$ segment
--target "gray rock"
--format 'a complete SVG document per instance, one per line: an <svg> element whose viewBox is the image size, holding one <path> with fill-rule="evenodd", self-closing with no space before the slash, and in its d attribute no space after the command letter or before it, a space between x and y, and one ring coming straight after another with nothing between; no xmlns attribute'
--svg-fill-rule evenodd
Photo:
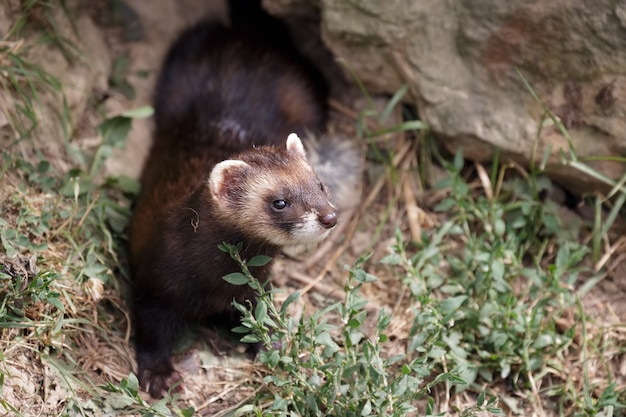
<svg viewBox="0 0 626 417"><path fill-rule="evenodd" d="M583 179L578 171L561 164L561 151L568 152L568 141L555 126L542 126L543 107L529 93L517 71L522 73L549 109L554 112L568 129L579 158L594 156L626 156L626 4L621 0L540 1L460 0L321 0L321 12L323 38L328 47L356 73L370 92L393 94L404 82L409 85L421 117L451 151L462 145L465 157L483 161L492 159L494 147L501 149L505 155L526 164L534 157L540 161L546 151L551 153L549 160L555 177L581 191L597 188L599 183L591 179ZM625 174L623 164L604 160L591 165L613 179ZM289 0L267 2L284 14L290 12ZM294 0L296 10L303 10L303 0Z"/></svg>

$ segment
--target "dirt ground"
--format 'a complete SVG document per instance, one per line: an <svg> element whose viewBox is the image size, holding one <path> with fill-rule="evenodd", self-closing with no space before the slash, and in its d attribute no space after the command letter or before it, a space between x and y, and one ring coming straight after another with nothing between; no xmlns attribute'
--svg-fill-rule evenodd
<svg viewBox="0 0 626 417"><path fill-rule="evenodd" d="M128 56L125 78L135 91L134 97L130 98L118 91L108 91L103 106L109 115L150 104L156 76L165 52L174 38L183 28L211 12L223 16L223 5L220 1L200 0L125 0L131 10L122 11L122 17L114 17L107 14L102 1L85 8L104 35L105 44L111 57ZM303 263L285 258L278 261L275 270L275 285L287 289L283 297L298 289L311 288L291 309L296 312L304 305L320 307L342 298L345 273L342 264L352 264L357 257L369 249L374 253L374 260L382 258L390 244L395 241L392 226L382 230L379 241L372 243L372 231L376 229L379 214L387 208L385 198L377 198L375 172L366 167L363 190L363 202L373 195L366 212L355 213L345 230L351 237L350 242L337 241L330 245L326 245L313 261ZM220 345L209 331L201 331L200 341L195 341L194 348L177 357L177 366L185 372L185 388L183 399L194 407L199 415L213 415L248 398L253 393L244 385L250 375L261 371L243 353L218 356L211 352L228 351L232 345ZM606 265L607 272L583 299L584 304L598 321L607 325L626 323L626 239L619 239L607 251L613 254ZM84 367L104 381L125 378L135 368L132 347L127 336L121 346L115 346L119 341L106 341L93 335L84 342L90 347ZM149 118L134 121L126 147L107 161L107 173L137 177L149 146L152 126ZM333 84L334 104L331 119L335 130L355 137L355 116L365 105L356 89L347 87L343 80ZM379 281L367 289L365 295L369 298L374 309L394 303L396 283L392 277L385 277L383 272ZM409 320L410 311L394 311L397 346L401 346L407 338L407 325L402 331L403 317ZM22 385L31 384L26 374L21 376L17 365L15 375ZM626 359L617 365L622 378L626 378ZM424 225L434 224L438 221L436 217L425 214ZM574 215L571 209L563 208L568 216L585 214L584 208ZM113 304L124 302L118 296L110 295ZM403 211L390 214L399 218L406 218ZM121 322L129 318L118 312ZM398 142L399 149L409 144ZM421 202L428 206L428 198Z"/></svg>

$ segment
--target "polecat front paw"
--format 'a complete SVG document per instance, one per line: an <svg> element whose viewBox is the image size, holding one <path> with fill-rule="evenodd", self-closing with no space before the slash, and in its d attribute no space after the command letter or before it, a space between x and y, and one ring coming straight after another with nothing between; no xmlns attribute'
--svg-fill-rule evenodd
<svg viewBox="0 0 626 417"><path fill-rule="evenodd" d="M152 398L161 398L165 396L172 387L177 392L182 391L183 386L182 379L179 373L170 366L167 367L161 367L162 369L155 368L141 369L138 376L141 388L149 393Z"/></svg>

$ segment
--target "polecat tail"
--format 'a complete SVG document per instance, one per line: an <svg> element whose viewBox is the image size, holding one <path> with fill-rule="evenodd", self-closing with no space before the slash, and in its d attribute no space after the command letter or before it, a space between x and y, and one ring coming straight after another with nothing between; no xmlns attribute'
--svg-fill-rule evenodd
<svg viewBox="0 0 626 417"><path fill-rule="evenodd" d="M262 21L267 19L276 20L263 9L261 0L229 0L228 4L231 23L235 25L251 24L256 25L256 22L266 23Z"/></svg>
<svg viewBox="0 0 626 417"><path fill-rule="evenodd" d="M280 48L289 53L298 53L289 29L284 22L268 13L262 6L261 0L228 0L229 12L231 26L240 33L251 35L258 37L271 44L275 48Z"/></svg>

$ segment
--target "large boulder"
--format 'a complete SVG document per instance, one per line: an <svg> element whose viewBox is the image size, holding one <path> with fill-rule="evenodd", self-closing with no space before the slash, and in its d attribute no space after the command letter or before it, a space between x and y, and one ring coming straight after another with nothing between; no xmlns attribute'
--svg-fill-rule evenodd
<svg viewBox="0 0 626 417"><path fill-rule="evenodd" d="M462 145L465 157L488 161L497 147L506 155L527 164L532 159L541 160L546 152L550 152L551 172L561 180L580 191L593 189L600 184L561 163L561 152L569 153L568 141L556 126L542 122L543 107L528 91L519 73L524 76L547 107L556 114L568 130L578 157L626 156L626 3L622 0L557 0L552 2L515 0L394 0L385 2L374 0L266 0L268 7L280 13L301 13L309 9L304 4L320 6L322 32L325 44L355 72L371 93L394 93L404 82L409 85L420 116L451 150ZM591 163L594 168L613 178L624 175L624 164L607 159Z"/></svg>

